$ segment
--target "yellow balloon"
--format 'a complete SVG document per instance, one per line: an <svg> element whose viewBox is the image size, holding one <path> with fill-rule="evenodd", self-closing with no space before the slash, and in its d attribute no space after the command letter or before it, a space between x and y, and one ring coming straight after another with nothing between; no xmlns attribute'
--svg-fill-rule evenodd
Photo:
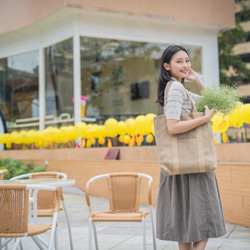
<svg viewBox="0 0 250 250"><path fill-rule="evenodd" d="M13 143L17 144L21 144L21 138L20 134L16 131L14 131L10 134L12 135L12 139Z"/></svg>
<svg viewBox="0 0 250 250"><path fill-rule="evenodd" d="M79 136L77 134L74 126L68 126L66 130L66 135L69 140L74 140L78 138Z"/></svg>
<svg viewBox="0 0 250 250"><path fill-rule="evenodd" d="M111 148L112 146L112 144L111 139L108 139L108 147Z"/></svg>
<svg viewBox="0 0 250 250"><path fill-rule="evenodd" d="M82 122L78 122L80 123L76 124L75 129L76 129L76 133L78 136L79 137L83 137L83 138L85 137L86 127L86 123Z"/></svg>
<svg viewBox="0 0 250 250"><path fill-rule="evenodd" d="M33 143L35 143L35 138L36 140L35 135L35 131L33 130L29 130L27 133L28 138L28 142L32 144Z"/></svg>
<svg viewBox="0 0 250 250"><path fill-rule="evenodd" d="M123 143L124 141L124 136L122 135L120 136L119 137L119 142Z"/></svg>
<svg viewBox="0 0 250 250"><path fill-rule="evenodd" d="M137 146L140 146L142 143L144 139L143 140L143 135L138 135L140 136L136 137L136 140Z"/></svg>
<svg viewBox="0 0 250 250"><path fill-rule="evenodd" d="M91 139L87 139L87 145L86 143L87 148L90 148L92 144L91 143Z"/></svg>
<svg viewBox="0 0 250 250"><path fill-rule="evenodd" d="M119 121L118 124L118 134L121 135L125 135L127 133L127 129L126 124L124 121Z"/></svg>
<svg viewBox="0 0 250 250"><path fill-rule="evenodd" d="M216 114L215 114L211 120L213 124L212 125L212 129L214 132L221 133L225 132L228 129L229 121L227 116L223 116L222 114L218 113Z"/></svg>
<svg viewBox="0 0 250 250"><path fill-rule="evenodd" d="M150 114L145 115L145 126L147 130L147 133L152 133L152 131L153 119L156 115L152 113L148 113Z"/></svg>
<svg viewBox="0 0 250 250"><path fill-rule="evenodd" d="M85 144L85 139L82 139L81 142L81 147L84 148L85 148L86 142Z"/></svg>
<svg viewBox="0 0 250 250"><path fill-rule="evenodd" d="M105 138L103 137L99 137L98 139L98 143L102 145L105 143Z"/></svg>
<svg viewBox="0 0 250 250"><path fill-rule="evenodd" d="M96 127L96 136L97 138L106 137L106 130L104 126L102 125L100 125Z"/></svg>
<svg viewBox="0 0 250 250"><path fill-rule="evenodd" d="M91 144L92 145L94 145L96 143L96 139L94 138L90 138Z"/></svg>
<svg viewBox="0 0 250 250"><path fill-rule="evenodd" d="M130 136L129 135L125 135L124 138L124 142L125 144L129 144L130 140Z"/></svg>
<svg viewBox="0 0 250 250"><path fill-rule="evenodd" d="M236 107L232 112L228 114L228 117L232 125L233 126L237 128L242 126L243 125L243 121L240 114L240 110L243 105L242 103L238 102L237 106Z"/></svg>
<svg viewBox="0 0 250 250"><path fill-rule="evenodd" d="M109 137L116 137L118 134L118 124L117 120L113 118L110 118L106 120L104 124L104 126L106 130L106 135Z"/></svg>
<svg viewBox="0 0 250 250"><path fill-rule="evenodd" d="M12 140L12 138L11 134L7 133L5 133L4 135L3 133L4 142L2 142L6 144L7 147L7 144L11 144Z"/></svg>
<svg viewBox="0 0 250 250"><path fill-rule="evenodd" d="M92 125L88 125L86 128L86 130L85 137L89 139L90 138L98 137L97 136L97 131L96 127L95 127Z"/></svg>
<svg viewBox="0 0 250 250"><path fill-rule="evenodd" d="M152 143L153 141L153 135L152 134L148 134L146 138L147 143Z"/></svg>
<svg viewBox="0 0 250 250"><path fill-rule="evenodd" d="M244 104L240 109L240 113L241 119L244 121L242 122L249 123L250 123L250 104Z"/></svg>
<svg viewBox="0 0 250 250"><path fill-rule="evenodd" d="M135 120L132 118L128 118L125 122L127 129L127 133L131 135L136 135L137 131L136 132Z"/></svg>
<svg viewBox="0 0 250 250"><path fill-rule="evenodd" d="M146 122L145 116L141 115L137 116L135 119L135 123L137 134L143 135L146 134L147 130L145 126L145 122Z"/></svg>
<svg viewBox="0 0 250 250"><path fill-rule="evenodd" d="M155 136L154 124L152 124L151 133Z"/></svg>
<svg viewBox="0 0 250 250"><path fill-rule="evenodd" d="M129 147L133 147L135 143L135 138L134 137L136 136L132 136L129 143Z"/></svg>
<svg viewBox="0 0 250 250"><path fill-rule="evenodd" d="M228 140L226 132L223 132L222 135L222 140L225 144Z"/></svg>
<svg viewBox="0 0 250 250"><path fill-rule="evenodd" d="M20 139L21 143L26 144L28 144L28 140L27 131L23 130L21 130L20 133Z"/></svg>
<svg viewBox="0 0 250 250"><path fill-rule="evenodd" d="M67 134L67 127L65 126L61 126L63 127L60 127L59 131L61 136L63 140L63 142L67 142L68 141Z"/></svg>

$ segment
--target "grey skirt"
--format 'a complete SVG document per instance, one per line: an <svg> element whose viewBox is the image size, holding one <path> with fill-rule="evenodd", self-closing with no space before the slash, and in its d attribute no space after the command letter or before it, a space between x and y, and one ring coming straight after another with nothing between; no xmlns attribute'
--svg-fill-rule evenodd
<svg viewBox="0 0 250 250"><path fill-rule="evenodd" d="M156 212L156 234L158 239L171 241L186 242L196 242L208 238L213 238L222 236L226 234L224 218L215 172L208 173L202 173L190 174L171 176L167 176L160 173Z"/></svg>

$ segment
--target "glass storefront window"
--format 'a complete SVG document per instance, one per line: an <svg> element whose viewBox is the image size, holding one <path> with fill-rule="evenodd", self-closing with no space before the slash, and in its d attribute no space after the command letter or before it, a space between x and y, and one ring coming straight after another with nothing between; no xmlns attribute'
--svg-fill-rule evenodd
<svg viewBox="0 0 250 250"><path fill-rule="evenodd" d="M38 92L39 88L38 79L38 51L34 51L1 59L0 60L0 107L5 119L8 124L15 124L18 120L22 119L26 119L35 118L39 117L39 96Z"/></svg>
<svg viewBox="0 0 250 250"><path fill-rule="evenodd" d="M81 37L80 41L81 45L81 67L82 95L87 97L86 110L86 116L91 117L95 117L102 124L108 117L114 117L118 120L124 120L130 117L134 117L141 114L153 113L158 114L162 114L162 108L155 104L154 101L156 96L159 73L160 59L163 51L169 45L151 43L127 41L93 38ZM191 60L193 64L193 68L196 72L201 73L201 47L189 46L184 45L190 54Z"/></svg>
<svg viewBox="0 0 250 250"><path fill-rule="evenodd" d="M45 49L46 81L46 116L52 116L60 118L63 114L64 117L73 118L74 114L74 105L72 99L74 95L73 90L73 39L72 38L53 45Z"/></svg>

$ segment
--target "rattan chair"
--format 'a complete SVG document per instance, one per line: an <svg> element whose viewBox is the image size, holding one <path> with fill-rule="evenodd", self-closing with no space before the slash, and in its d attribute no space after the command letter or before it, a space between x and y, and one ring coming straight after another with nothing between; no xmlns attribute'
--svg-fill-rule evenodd
<svg viewBox="0 0 250 250"><path fill-rule="evenodd" d="M21 239L24 237L31 237L41 250L42 249L42 245L36 237L39 235L44 233L51 229L51 235L48 243L46 244L42 243L47 247L47 249L51 250L53 246L53 241L55 238L55 249L57 249L57 234L56 230L57 224L57 219L60 203L60 194L59 190L54 187L49 186L35 185L22 185L4 184L0 186L0 249L7 246L10 240L14 238L16 239L13 249L16 250L21 243ZM51 223L43 225L39 225L29 224L29 202L37 202L37 192L40 190L50 190L55 196L56 204L54 208L53 215L53 219ZM29 194L29 190L34 190L32 199L30 199ZM8 238L2 244L1 238Z"/></svg>
<svg viewBox="0 0 250 250"><path fill-rule="evenodd" d="M143 249L146 250L146 241L145 220L146 216L150 213L147 211L141 211L139 210L141 182L142 178L148 178L148 200L151 218L152 230L154 249L156 249L156 241L154 223L152 210L151 189L152 177L148 175L139 173L111 173L93 177L87 182L85 192L86 201L89 209L89 245L88 249L91 250L92 248L92 227L93 229L96 249L98 249L98 244L96 230L95 226L95 222L142 222L143 228ZM90 198L90 184L94 181L102 178L106 178L107 180L109 199L109 211L102 211L92 212Z"/></svg>
<svg viewBox="0 0 250 250"><path fill-rule="evenodd" d="M0 180L3 180L5 173L9 172L8 171L7 169L4 169L0 170Z"/></svg>
<svg viewBox="0 0 250 250"><path fill-rule="evenodd" d="M37 208L38 206L37 212L37 216L40 217L51 217L53 214L53 210L55 205L54 196L48 191L42 191L38 193L38 197ZM39 179L56 179L58 178L67 179L67 175L63 173L55 172L40 172L36 173L31 173L18 176L15 177L10 180L24 179L22 178ZM58 187L58 188L60 192L60 196L63 207L63 209L60 206L60 211L63 210L67 221L69 235L71 250L73 250L73 243L71 229L69 220L64 200L63 192L61 187Z"/></svg>

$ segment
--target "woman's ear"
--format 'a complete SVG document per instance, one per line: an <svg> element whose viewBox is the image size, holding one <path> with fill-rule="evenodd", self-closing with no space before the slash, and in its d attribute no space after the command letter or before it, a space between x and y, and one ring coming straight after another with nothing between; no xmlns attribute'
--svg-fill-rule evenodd
<svg viewBox="0 0 250 250"><path fill-rule="evenodd" d="M163 67L167 70L169 71L170 69L170 65L166 63L163 63Z"/></svg>

